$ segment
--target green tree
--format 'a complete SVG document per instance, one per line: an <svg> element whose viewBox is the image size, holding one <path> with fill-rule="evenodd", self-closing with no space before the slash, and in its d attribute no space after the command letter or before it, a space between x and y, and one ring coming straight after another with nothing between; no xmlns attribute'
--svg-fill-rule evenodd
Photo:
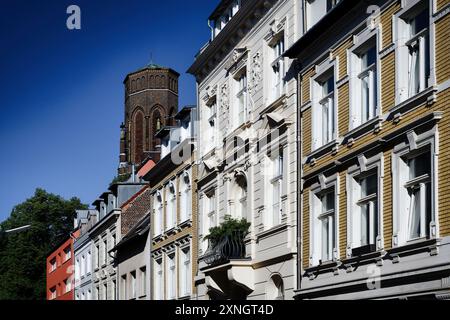
<svg viewBox="0 0 450 320"><path fill-rule="evenodd" d="M46 298L46 257L56 245L68 237L73 228L73 221L76 209L88 209L78 198L66 200L59 196L47 192L41 189L36 189L34 196L14 208L9 218L0 225L3 230L11 229L24 225L31 225L30 229L24 232L10 235L0 238L0 300L37 300Z"/></svg>

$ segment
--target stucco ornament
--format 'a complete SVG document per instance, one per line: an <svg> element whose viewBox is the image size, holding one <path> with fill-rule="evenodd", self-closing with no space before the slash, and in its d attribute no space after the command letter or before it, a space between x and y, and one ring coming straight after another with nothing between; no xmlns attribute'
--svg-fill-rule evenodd
<svg viewBox="0 0 450 320"><path fill-rule="evenodd" d="M258 87L262 80L262 59L261 52L257 52L252 58L251 60L250 81L248 91L250 95L254 94L258 88Z"/></svg>
<svg viewBox="0 0 450 320"><path fill-rule="evenodd" d="M224 126L224 130L225 134L228 131L230 118L229 111L229 93L228 84L226 83L224 84L223 84L220 90L220 94L221 102L220 104Z"/></svg>

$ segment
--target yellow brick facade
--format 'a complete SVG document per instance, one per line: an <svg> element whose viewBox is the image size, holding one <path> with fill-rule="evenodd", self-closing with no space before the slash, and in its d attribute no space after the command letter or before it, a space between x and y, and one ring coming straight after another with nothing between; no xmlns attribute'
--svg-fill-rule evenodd
<svg viewBox="0 0 450 320"><path fill-rule="evenodd" d="M316 162L312 165L308 163L303 166L303 175L314 177L337 160L345 156L358 156L365 147L381 138L407 127L413 122L425 116L438 111L443 112L443 116L437 125L439 133L438 196L439 236L450 236L450 89L444 87L441 91L436 93L436 98L434 103L429 104L422 102L411 111L402 114L401 120L396 124L393 120L383 121L380 131L376 133L372 131L356 138L352 146L341 145L336 153L330 151L318 156L312 156ZM381 223L385 250L392 248L393 222L393 205L392 146L379 147L379 152L382 153L383 173ZM447 15L436 22L435 27L436 32L435 47L436 72L437 85L441 85L450 80L450 15ZM395 79L396 65L394 49L381 59L380 81L381 85L381 114L386 114L396 105L395 92L396 88ZM338 222L337 248L341 259L345 259L346 255L347 235L347 188L346 184L347 168L343 168L338 172L340 193L337 208L339 213ZM310 244L310 186L312 182L306 181L302 195L303 204L302 223L302 265L305 269L309 266ZM349 82L337 86L338 137L343 137L349 130ZM401 9L399 0L385 8L381 15L380 21L382 33L380 52L389 47L393 41L392 35L393 15ZM312 152L311 146L312 136L312 107L302 112L302 150L301 161L309 157ZM340 79L346 77L347 71L346 51L351 45L350 39L346 38L340 43L335 45L332 56L338 59L338 74ZM302 96L302 105L307 104L310 98L310 79L312 75L313 66L300 75ZM437 7L442 8L449 2L437 0Z"/></svg>
<svg viewBox="0 0 450 320"><path fill-rule="evenodd" d="M163 225L165 225L167 220L167 184L175 179L176 191L177 220L176 224L178 226L181 221L180 185L181 175L185 170L191 170L191 174L190 178L191 184L191 219L192 223L189 227L185 227L172 234L162 237L153 243L152 250L154 252L163 249L163 250L177 241L188 236L191 238L190 246L192 279L191 290L192 295L196 294L197 289L194 283L194 278L198 270L198 264L196 263L198 258L198 213L197 192L198 166L194 163L195 153L192 158L188 160L182 165L170 172L168 172L164 178L152 187L152 192L161 191L163 202ZM180 260L179 255L176 255L176 265L180 266ZM165 266L167 262L167 257L163 254L162 258ZM165 284L167 280L166 272L163 272L163 280ZM177 271L177 283L180 283L180 275ZM163 289L164 296L166 296L166 287L164 284ZM155 234L153 230L152 240ZM153 199L151 206L153 209Z"/></svg>

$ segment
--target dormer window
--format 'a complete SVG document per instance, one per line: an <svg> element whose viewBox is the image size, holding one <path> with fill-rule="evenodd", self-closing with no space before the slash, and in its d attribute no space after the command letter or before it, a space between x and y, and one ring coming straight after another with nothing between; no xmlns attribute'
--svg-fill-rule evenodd
<svg viewBox="0 0 450 320"><path fill-rule="evenodd" d="M213 38L217 36L223 29L237 12L240 8L241 4L241 0L235 0L231 2L231 4L224 10L223 10L221 15L217 17L214 21L214 27Z"/></svg>
<svg viewBox="0 0 450 320"><path fill-rule="evenodd" d="M305 0L306 14L306 29L308 30L313 26L319 21L332 9L338 4L340 0Z"/></svg>

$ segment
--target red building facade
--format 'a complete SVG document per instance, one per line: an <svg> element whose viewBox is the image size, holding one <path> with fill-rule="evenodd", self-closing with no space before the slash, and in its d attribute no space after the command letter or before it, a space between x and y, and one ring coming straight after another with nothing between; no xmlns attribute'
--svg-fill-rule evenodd
<svg viewBox="0 0 450 320"><path fill-rule="evenodd" d="M74 254L73 245L74 241L79 235L79 230L77 230L65 241L58 246L47 258L46 264L47 274L47 286L46 290L47 300L74 300Z"/></svg>

